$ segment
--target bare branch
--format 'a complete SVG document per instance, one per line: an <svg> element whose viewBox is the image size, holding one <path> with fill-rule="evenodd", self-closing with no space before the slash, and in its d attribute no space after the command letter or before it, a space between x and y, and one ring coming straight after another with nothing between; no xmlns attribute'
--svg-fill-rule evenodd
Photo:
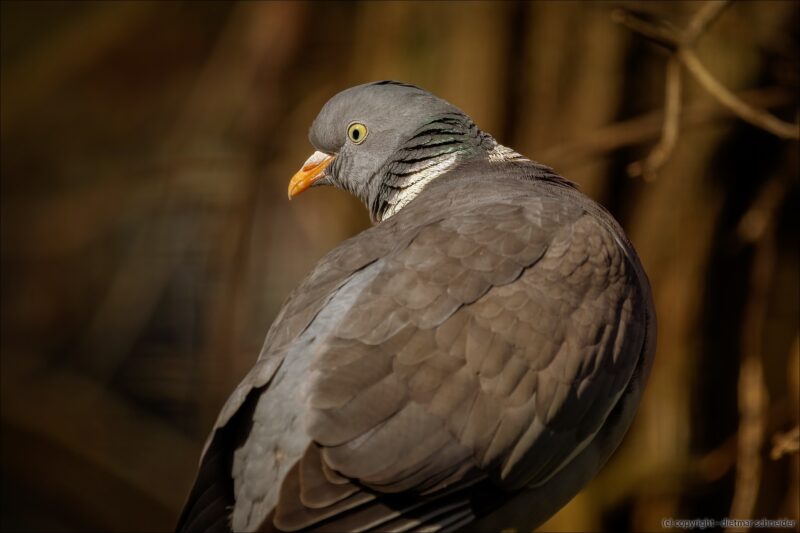
<svg viewBox="0 0 800 533"><path fill-rule="evenodd" d="M747 104L718 82L701 63L693 48L696 43L731 2L731 0L709 0L695 13L684 30L676 30L665 21L648 21L627 10L619 9L612 12L612 19L658 44L672 50L667 66L665 100L665 115L661 139L645 160L632 163L628 168L630 176L642 176L648 181L653 181L658 170L669 160L677 140L681 110L681 87L680 64L684 65L688 71L695 79L713 98L740 118L753 125L784 139L800 139L800 126L782 121L767 111Z"/></svg>
<svg viewBox="0 0 800 533"><path fill-rule="evenodd" d="M627 170L632 177L641 176L647 181L653 181L657 173L669 159L676 145L679 131L682 102L681 93L681 70L679 60L673 55L667 64L664 119L662 127L662 133L660 141L643 162L633 162Z"/></svg>
<svg viewBox="0 0 800 533"><path fill-rule="evenodd" d="M676 50L681 44L683 40L679 32L664 22L654 23L645 20L633 13L624 9L615 9L611 15L613 21L619 23L640 34L654 42L671 50Z"/></svg>
<svg viewBox="0 0 800 533"><path fill-rule="evenodd" d="M701 63L692 49L684 48L678 52L683 64L703 88L719 102L745 121L777 136L786 139L800 139L800 126L785 122L764 110L750 106L738 98L715 79Z"/></svg>
<svg viewBox="0 0 800 533"><path fill-rule="evenodd" d="M764 438L765 414L768 402L767 392L764 380L762 360L758 355L752 353L745 355L741 365L738 387L740 422L738 438L736 472L735 492L729 516L745 519L751 519L760 486L762 465L761 450ZM729 528L728 531L738 531L740 528Z"/></svg>
<svg viewBox="0 0 800 533"><path fill-rule="evenodd" d="M687 26L683 38L683 42L684 46L692 46L705 32L731 2L731 0L712 0L705 3L693 16Z"/></svg>
<svg viewBox="0 0 800 533"><path fill-rule="evenodd" d="M570 141L547 147L538 152L538 159L562 170L579 166L596 157L624 147L657 140L663 130L664 110L658 109L627 120L610 124L588 132ZM707 124L730 117L730 112L715 101L698 101L682 105L679 123L680 129ZM782 107L796 100L794 94L778 87L771 87L740 92L737 96L750 104L766 108Z"/></svg>
<svg viewBox="0 0 800 533"><path fill-rule="evenodd" d="M764 443L767 425L769 399L764 375L762 345L767 314L769 290L774 276L777 250L775 227L775 220L788 188L784 180L774 179L766 184L751 208L741 221L739 227L740 237L754 239L755 251L750 278L749 298L746 306L741 337L742 357L738 386L738 393L740 420L738 432L735 491L729 515L741 519L751 519L755 507L762 475L762 447ZM746 221L760 218L761 222L754 223Z"/></svg>

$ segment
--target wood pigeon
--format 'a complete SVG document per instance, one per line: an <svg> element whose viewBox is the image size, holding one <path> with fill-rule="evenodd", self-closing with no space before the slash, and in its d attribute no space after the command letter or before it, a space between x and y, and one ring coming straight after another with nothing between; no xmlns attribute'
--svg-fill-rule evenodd
<svg viewBox="0 0 800 533"><path fill-rule="evenodd" d="M225 403L206 446L197 478L177 527L178 531L497 531L503 528L532 529L552 515L592 479L621 441L636 411L654 355L656 324L649 282L633 247L611 215L551 169L497 143L458 108L411 84L383 81L350 88L329 99L315 120L308 135L316 151L289 183L290 199L312 186L333 185L358 196L368 208L374 225L331 251L288 298L269 331L257 362Z"/></svg>

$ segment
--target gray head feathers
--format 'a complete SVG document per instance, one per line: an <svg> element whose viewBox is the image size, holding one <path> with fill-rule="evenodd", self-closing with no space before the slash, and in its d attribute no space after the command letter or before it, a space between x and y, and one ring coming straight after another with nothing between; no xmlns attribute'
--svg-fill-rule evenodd
<svg viewBox="0 0 800 533"><path fill-rule="evenodd" d="M525 160L513 151L498 151L498 146L492 137L480 131L469 117L458 108L416 86L393 81L381 81L349 88L335 95L323 107L311 126L308 138L318 151L334 157L314 185L335 185L359 197L367 206L374 221L379 221L393 215L419 194L430 181L451 171L465 162L478 159L495 162L499 159Z"/></svg>

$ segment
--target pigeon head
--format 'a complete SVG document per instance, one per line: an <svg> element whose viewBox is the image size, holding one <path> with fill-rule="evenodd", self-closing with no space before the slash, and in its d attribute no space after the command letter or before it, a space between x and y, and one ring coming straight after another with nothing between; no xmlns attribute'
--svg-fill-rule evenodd
<svg viewBox="0 0 800 533"><path fill-rule="evenodd" d="M369 210L373 221L379 221L393 215L414 198L432 180L446 173L462 161L486 154L496 144L490 136L480 132L469 117L456 107L415 86L393 81L383 81L350 88L337 94L325 104L311 126L309 138L316 151L293 177L289 185L289 199L311 187L321 185L332 185L348 191L362 200Z"/></svg>

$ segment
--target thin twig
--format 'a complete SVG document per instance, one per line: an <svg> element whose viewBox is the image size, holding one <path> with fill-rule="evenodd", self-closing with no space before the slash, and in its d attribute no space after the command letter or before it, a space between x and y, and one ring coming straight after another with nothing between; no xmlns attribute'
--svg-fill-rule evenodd
<svg viewBox="0 0 800 533"><path fill-rule="evenodd" d="M718 446L709 452L696 458L688 464L690 475L701 482L708 483L718 480L728 473L736 464L738 449L739 432L737 427L737 431L731 434ZM790 400L785 397L772 401L765 414L765 434L776 434L792 420Z"/></svg>
<svg viewBox="0 0 800 533"><path fill-rule="evenodd" d="M731 0L712 0L707 2L693 15L686 28L683 37L683 42L684 46L693 46L695 42L699 39L727 7L731 4Z"/></svg>
<svg viewBox="0 0 800 533"><path fill-rule="evenodd" d="M772 179L765 184L744 215L740 218L737 228L738 238L745 243L756 243L762 239L786 194L787 185L785 179Z"/></svg>
<svg viewBox="0 0 800 533"><path fill-rule="evenodd" d="M784 455L794 453L798 453L800 450L800 426L796 426L787 432L777 433L773 436L773 447L770 454L771 460L778 460Z"/></svg>
<svg viewBox="0 0 800 533"><path fill-rule="evenodd" d="M661 137L660 141L643 162L637 161L631 164L628 169L629 176L641 176L647 181L653 181L658 171L669 159L676 145L680 126L680 120L682 104L681 85L681 70L679 60L673 55L668 62L666 77L664 118Z"/></svg>
<svg viewBox="0 0 800 533"><path fill-rule="evenodd" d="M665 47L670 50L676 50L681 44L683 39L678 31L664 21L659 21L656 23L644 20L632 12L620 8L612 11L611 16L612 20L627 27L633 31L642 35L655 43Z"/></svg>
<svg viewBox="0 0 800 533"><path fill-rule="evenodd" d="M703 65L693 50L686 48L679 51L679 56L684 65L702 87L718 101L742 119L751 124L784 139L800 139L800 125L785 122L764 110L750 106L738 98L713 77Z"/></svg>
<svg viewBox="0 0 800 533"><path fill-rule="evenodd" d="M648 21L633 13L624 9L617 9L612 12L612 20L623 25L656 43L674 51L680 47L693 46L696 42L707 30L731 2L731 0L709 0L695 13L683 31L677 29L668 22L664 20Z"/></svg>

